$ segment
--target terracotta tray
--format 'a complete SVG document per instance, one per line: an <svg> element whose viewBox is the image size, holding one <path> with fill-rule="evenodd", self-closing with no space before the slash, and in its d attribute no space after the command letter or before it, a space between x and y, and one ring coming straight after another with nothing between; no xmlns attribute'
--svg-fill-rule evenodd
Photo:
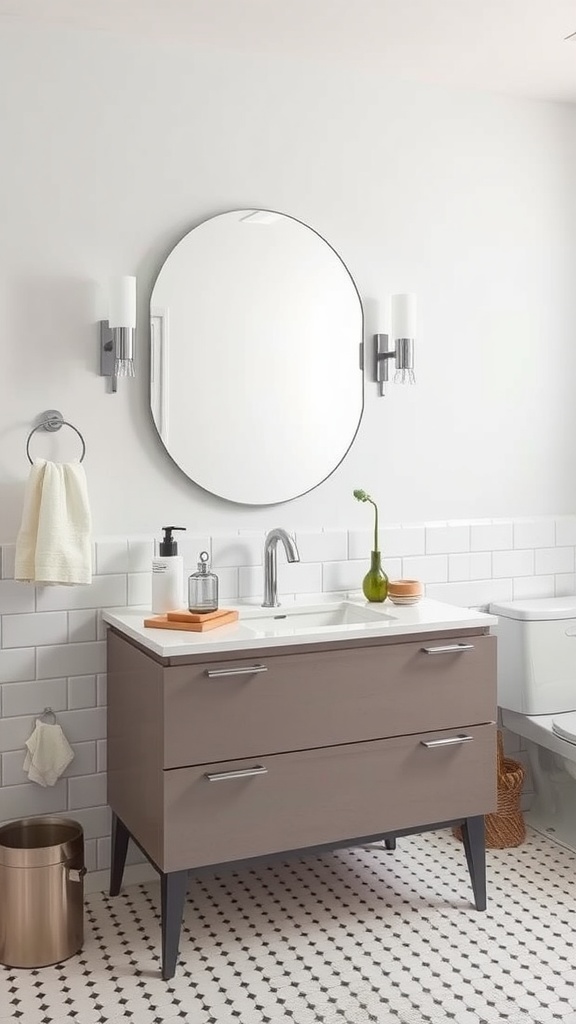
<svg viewBox="0 0 576 1024"><path fill-rule="evenodd" d="M200 613L192 612L186 609L168 611L166 614L168 621L197 622L204 622L230 614L231 609L219 608L213 612Z"/></svg>
<svg viewBox="0 0 576 1024"><path fill-rule="evenodd" d="M144 626L152 628L184 630L186 631L201 632L207 631L229 623L235 622L238 618L238 612L233 610L223 611L215 617L211 617L202 621L186 621L169 619L167 614L149 617L144 619Z"/></svg>

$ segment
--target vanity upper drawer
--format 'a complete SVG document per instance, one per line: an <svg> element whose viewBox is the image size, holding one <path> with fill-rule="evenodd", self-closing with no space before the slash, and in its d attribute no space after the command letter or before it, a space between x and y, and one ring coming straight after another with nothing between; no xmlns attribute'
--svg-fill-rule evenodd
<svg viewBox="0 0 576 1024"><path fill-rule="evenodd" d="M435 729L493 721L496 711L496 688L495 637L475 635L468 639L428 641L274 656L169 668L164 672L164 766L168 768L367 740Z"/></svg>
<svg viewBox="0 0 576 1024"><path fill-rule="evenodd" d="M486 725L463 730L450 730L379 741L291 753L164 772L164 838L159 855L162 871L173 871L380 834L390 831L486 813L496 809L495 725ZM439 740L456 742L431 746L422 745ZM469 739L458 740L461 732Z"/></svg>

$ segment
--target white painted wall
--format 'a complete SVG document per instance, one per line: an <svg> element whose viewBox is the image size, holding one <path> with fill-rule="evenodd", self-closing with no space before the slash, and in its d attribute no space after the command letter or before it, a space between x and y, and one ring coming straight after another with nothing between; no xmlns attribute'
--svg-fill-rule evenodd
<svg viewBox="0 0 576 1024"><path fill-rule="evenodd" d="M268 525L365 527L367 510L352 501L352 487L364 487L380 499L383 522L569 513L576 509L575 305L574 108L386 82L384 68L347 68L343 62L278 60L261 53L201 52L193 47L132 41L127 37L25 27L4 20L0 33L0 118L3 156L0 195L0 334L2 349L0 420L0 540L12 541L18 527L27 464L24 449L29 424L41 410L59 407L85 434L95 533L156 532L166 520L197 530L260 530ZM147 303L155 274L173 243L197 221L227 209L254 205L278 209L308 222L337 248L353 274L365 303L367 335L382 327L375 303L393 291L418 292L421 327L417 350L417 387L378 400L374 384L367 383L364 422L348 458L324 485L290 505L258 510L230 505L199 490L169 462L155 434L147 405ZM111 397L97 372L98 287L118 273L136 273L139 281L139 378ZM55 450L38 441L34 453L72 454L61 436ZM230 426L215 410L215 425L225 442Z"/></svg>

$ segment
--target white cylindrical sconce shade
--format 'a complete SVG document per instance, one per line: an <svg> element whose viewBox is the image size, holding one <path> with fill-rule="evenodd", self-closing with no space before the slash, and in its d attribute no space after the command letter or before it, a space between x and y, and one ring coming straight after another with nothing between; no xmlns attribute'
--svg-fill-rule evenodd
<svg viewBox="0 0 576 1024"><path fill-rule="evenodd" d="M110 329L119 328L135 328L136 324L136 276L124 276L111 279L109 287L109 325Z"/></svg>
<svg viewBox="0 0 576 1024"><path fill-rule="evenodd" d="M416 295L413 293L401 293L392 295L391 300L391 335L393 339L408 338L413 339L416 335L416 322L417 314Z"/></svg>

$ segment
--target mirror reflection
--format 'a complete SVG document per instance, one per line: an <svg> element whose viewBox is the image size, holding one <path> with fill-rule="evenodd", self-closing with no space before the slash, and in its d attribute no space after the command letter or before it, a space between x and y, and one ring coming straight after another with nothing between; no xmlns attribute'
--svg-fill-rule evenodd
<svg viewBox="0 0 576 1024"><path fill-rule="evenodd" d="M363 376L360 364L363 329L362 305L354 281L339 255L316 231L290 216L263 210L236 210L211 218L189 232L172 250L159 273L151 297L151 405L155 425L170 456L190 479L211 493L234 502L258 506L286 501L311 490L331 474L346 454L357 431L363 411Z"/></svg>

